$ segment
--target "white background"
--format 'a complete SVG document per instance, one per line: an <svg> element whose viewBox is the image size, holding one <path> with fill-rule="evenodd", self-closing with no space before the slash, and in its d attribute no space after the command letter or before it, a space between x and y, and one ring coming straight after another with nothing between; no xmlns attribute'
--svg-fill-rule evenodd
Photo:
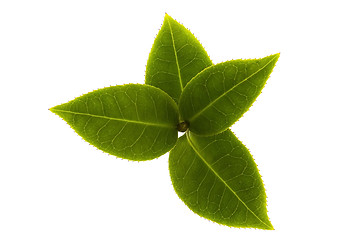
<svg viewBox="0 0 361 240"><path fill-rule="evenodd" d="M0 239L268 239L361 239L360 224L361 117L360 112L361 63L360 8L357 1L190 1L52 1L5 1L0 1ZM112 85L144 82L145 65L155 37L162 24L165 12L189 28L205 47L214 63L241 58L258 58L280 52L280 58L266 86L252 108L231 128L251 151L258 165L267 190L269 215L275 231L229 228L206 220L192 213L176 195L172 187L168 171L168 154L152 161L134 162L115 158L96 149L85 142L70 129L67 124L48 109L90 91Z"/></svg>

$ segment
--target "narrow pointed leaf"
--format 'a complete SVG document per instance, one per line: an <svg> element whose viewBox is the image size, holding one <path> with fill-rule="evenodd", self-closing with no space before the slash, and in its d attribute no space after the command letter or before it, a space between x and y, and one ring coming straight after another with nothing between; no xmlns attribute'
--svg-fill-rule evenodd
<svg viewBox="0 0 361 240"><path fill-rule="evenodd" d="M161 89L167 93L177 102L183 89L190 80L197 74L205 68L212 65L211 60L202 46L192 33L183 26L177 22L168 15L166 15L162 26L156 38L149 56L146 69L146 84L152 85Z"/></svg>
<svg viewBox="0 0 361 240"><path fill-rule="evenodd" d="M181 119L188 122L190 131L202 135L210 135L222 132L232 125L236 121L247 111L260 93L271 73L279 57L279 53L261 59L247 60L234 60L214 65L204 70L192 79L182 93L179 103L179 108Z"/></svg>
<svg viewBox="0 0 361 240"><path fill-rule="evenodd" d="M169 167L172 183L178 195L190 209L201 216L221 224L234 227L244 227L266 229L274 229L271 224L267 215L265 190L259 173L256 165L251 155L247 149L234 135L229 129L222 133L214 136L204 137L187 132L177 142L176 146L171 150L169 160Z"/></svg>
<svg viewBox="0 0 361 240"><path fill-rule="evenodd" d="M146 160L158 157L170 150L175 145L177 138L177 131L176 127L179 118L176 104L168 95L161 90L151 86L146 85L128 84L129 85L115 86L101 89L84 95L64 104L49 109L58 115L66 121L82 138L103 151L118 157L134 160Z"/></svg>

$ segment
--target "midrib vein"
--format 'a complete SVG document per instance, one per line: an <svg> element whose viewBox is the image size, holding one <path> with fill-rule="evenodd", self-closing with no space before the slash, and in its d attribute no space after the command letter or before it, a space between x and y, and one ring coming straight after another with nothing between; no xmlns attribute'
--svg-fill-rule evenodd
<svg viewBox="0 0 361 240"><path fill-rule="evenodd" d="M255 75L261 71L271 63L277 56L277 55L274 57L261 68L259 69L254 73L247 77L243 80L238 83L234 86L219 96L208 104L200 111L191 117L188 121L192 121L196 118L206 110L213 105L213 104L235 88L237 87L244 82L251 78Z"/></svg>
<svg viewBox="0 0 361 240"><path fill-rule="evenodd" d="M214 174L237 198L246 208L246 209L254 215L260 222L268 227L273 228L267 224L260 219L251 209L249 209L245 202L242 201L238 195L226 182L212 167L202 156L194 145L191 139L190 140L189 132L187 132L186 135L188 141L191 147L194 151L199 157Z"/></svg>
<svg viewBox="0 0 361 240"><path fill-rule="evenodd" d="M109 120L119 121L131 123L141 124L151 126L155 126L165 128L176 128L172 125L169 125L157 123L146 122L134 120L125 119L109 117L108 116L98 115L93 114L76 112L65 110L55 109L51 109L52 112L60 112L74 114L78 115L91 116L89 117L103 118Z"/></svg>
<svg viewBox="0 0 361 240"><path fill-rule="evenodd" d="M174 37L173 32L169 19L167 19L168 24L170 29L170 31L172 42L174 52L175 56L176 64L178 72L179 82L180 82L181 92L183 91L183 87L182 80L180 72L180 69L178 59L177 53L175 45Z"/></svg>

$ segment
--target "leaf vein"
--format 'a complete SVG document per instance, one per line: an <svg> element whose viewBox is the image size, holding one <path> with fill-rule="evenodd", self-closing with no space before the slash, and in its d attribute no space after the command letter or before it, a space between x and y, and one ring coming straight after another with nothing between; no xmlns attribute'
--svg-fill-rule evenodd
<svg viewBox="0 0 361 240"><path fill-rule="evenodd" d="M271 227L260 219L246 204L238 195L227 183L212 167L204 158L199 152L190 138L189 133L188 131L186 135L189 144L194 151L204 163L208 168L210 170L214 173L214 174L225 186L227 188L232 192L239 201L240 202L244 205L246 209L256 217L260 222L268 227Z"/></svg>
<svg viewBox="0 0 361 240"><path fill-rule="evenodd" d="M174 37L173 32L169 19L167 20L170 30L170 31L172 42L175 58L177 67L179 80L181 89L182 92L183 90L183 86L181 76L179 64L177 53L177 51L175 45Z"/></svg>
<svg viewBox="0 0 361 240"><path fill-rule="evenodd" d="M279 56L276 56L274 57L262 67L255 72L238 83L236 84L225 92L220 95L212 101L210 102L202 109L197 113L191 117L188 121L192 121L196 118L206 110L210 107L217 101L227 94L228 93L232 91L241 84L248 80L268 66L274 59L278 57Z"/></svg>
<svg viewBox="0 0 361 240"><path fill-rule="evenodd" d="M149 122L145 122L138 120L134 120L117 118L99 115L96 115L88 113L75 112L67 110L54 109L51 111L58 112L68 113L76 115L81 115L93 117L102 118L109 120L119 121L123 122L130 123L140 124L153 126L165 128L175 128L173 125L169 124L170 125L165 124Z"/></svg>

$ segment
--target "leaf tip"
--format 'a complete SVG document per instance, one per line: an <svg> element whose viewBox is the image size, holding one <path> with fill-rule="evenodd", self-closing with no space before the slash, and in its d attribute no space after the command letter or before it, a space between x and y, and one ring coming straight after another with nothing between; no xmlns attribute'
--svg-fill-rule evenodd
<svg viewBox="0 0 361 240"><path fill-rule="evenodd" d="M268 227L270 227L266 230L275 230L275 229L271 223L269 221Z"/></svg>
<svg viewBox="0 0 361 240"><path fill-rule="evenodd" d="M56 114L56 107L58 106L55 106L50 108L47 110L51 111L51 112Z"/></svg>
<svg viewBox="0 0 361 240"><path fill-rule="evenodd" d="M57 115L59 115L59 111L62 110L62 106L65 104L59 104L61 105L57 105L48 109L48 110Z"/></svg>
<svg viewBox="0 0 361 240"><path fill-rule="evenodd" d="M277 54L270 55L274 58L275 62L277 62L280 56L280 53L275 53Z"/></svg>
<svg viewBox="0 0 361 240"><path fill-rule="evenodd" d="M166 11L165 13L165 18L164 16L165 21L167 19L173 20L173 19Z"/></svg>

